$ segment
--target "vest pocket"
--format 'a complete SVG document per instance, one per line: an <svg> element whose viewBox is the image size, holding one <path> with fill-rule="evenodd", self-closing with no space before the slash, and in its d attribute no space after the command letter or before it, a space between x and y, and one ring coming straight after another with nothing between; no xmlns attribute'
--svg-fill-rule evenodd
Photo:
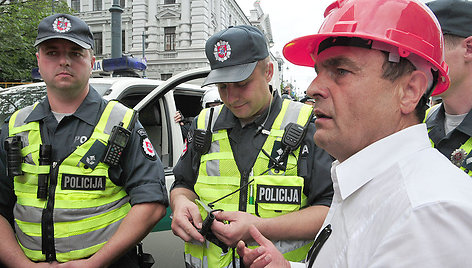
<svg viewBox="0 0 472 268"><path fill-rule="evenodd" d="M255 210L256 215L262 218L267 218L274 217L286 214L300 209L300 205L279 204L256 203Z"/></svg>
<svg viewBox="0 0 472 268"><path fill-rule="evenodd" d="M264 176L258 176L254 177L255 191L255 214L263 218L274 217L296 211L300 209L305 201L303 194L303 185L304 181L303 178L296 176L283 176L268 175Z"/></svg>

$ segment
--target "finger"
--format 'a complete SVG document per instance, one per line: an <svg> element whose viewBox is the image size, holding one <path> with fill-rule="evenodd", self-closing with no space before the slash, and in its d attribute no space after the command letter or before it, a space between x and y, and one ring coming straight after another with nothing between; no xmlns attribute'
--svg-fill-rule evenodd
<svg viewBox="0 0 472 268"><path fill-rule="evenodd" d="M190 235L193 240L195 240L199 241L203 243L205 239L192 224L191 227L192 228L186 229L186 232Z"/></svg>
<svg viewBox="0 0 472 268"><path fill-rule="evenodd" d="M249 228L249 233L258 244L265 247L273 246L272 242L263 236L259 231L254 225L251 225Z"/></svg>
<svg viewBox="0 0 472 268"><path fill-rule="evenodd" d="M225 224L219 221L215 220L211 225L211 229L214 235L221 241L227 245L232 247L236 245L239 240L240 239L231 239L232 235L231 229L228 224Z"/></svg>
<svg viewBox="0 0 472 268"><path fill-rule="evenodd" d="M191 241L191 237L187 232L181 225L182 224L178 224L175 215L171 225L172 232L183 240L187 242Z"/></svg>
<svg viewBox="0 0 472 268"><path fill-rule="evenodd" d="M191 230L187 230L189 235L194 239L200 241L200 242L204 242L204 237L199 233L197 229L201 229L203 220L199 210L196 204L192 203L192 206L188 207L188 213L190 214L191 220L193 224L190 223L192 227Z"/></svg>
<svg viewBox="0 0 472 268"><path fill-rule="evenodd" d="M245 255L245 251L246 247L244 242L242 240L238 242L237 247L237 252L239 256L244 257Z"/></svg>
<svg viewBox="0 0 472 268"><path fill-rule="evenodd" d="M199 210L197 206L195 204L195 207L191 207L189 210L189 213L192 219L193 223L196 228L200 229L202 228L202 224L203 220Z"/></svg>
<svg viewBox="0 0 472 268"><path fill-rule="evenodd" d="M200 221L201 226L201 216L196 205L194 206L190 206L180 210L174 214L171 225L172 230L174 234L180 237L185 241L188 242L193 239L203 242L204 240L203 236L201 235L195 227L195 221Z"/></svg>
<svg viewBox="0 0 472 268"><path fill-rule="evenodd" d="M212 225L211 228L214 233L225 233L229 225L221 221L215 220Z"/></svg>
<svg viewBox="0 0 472 268"><path fill-rule="evenodd" d="M218 212L214 212L214 213L216 220L221 221L233 221L236 215L236 213L235 212L227 211L216 211Z"/></svg>
<svg viewBox="0 0 472 268"><path fill-rule="evenodd" d="M260 247L255 249L251 249L246 247L244 242L243 241L239 241L237 245L237 252L239 256L243 259L244 263L247 267L252 267L253 263L260 258L264 256L265 250L265 249Z"/></svg>
<svg viewBox="0 0 472 268"><path fill-rule="evenodd" d="M250 268L263 268L270 264L270 263L272 259L270 254L262 254L256 259L254 261L250 266Z"/></svg>
<svg viewBox="0 0 472 268"><path fill-rule="evenodd" d="M196 240L202 242L204 242L204 238L198 231L191 222L188 221L183 223L177 228L176 228L174 233L183 239L184 241L189 242L192 240Z"/></svg>
<svg viewBox="0 0 472 268"><path fill-rule="evenodd" d="M250 259L250 250L252 249L246 248L244 241L240 240L237 245L236 248L237 253L240 257L244 263L245 265L249 267L252 262Z"/></svg>

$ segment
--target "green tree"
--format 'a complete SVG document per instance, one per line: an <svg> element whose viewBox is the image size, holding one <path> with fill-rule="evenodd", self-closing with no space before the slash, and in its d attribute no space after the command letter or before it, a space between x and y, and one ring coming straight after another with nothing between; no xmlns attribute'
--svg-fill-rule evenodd
<svg viewBox="0 0 472 268"><path fill-rule="evenodd" d="M0 81L32 81L31 70L37 66L35 54L36 49L33 45L36 38L38 24L44 18L52 14L53 10L57 13L65 13L72 14L73 12L68 6L65 0L18 0L14 1L0 1Z"/></svg>

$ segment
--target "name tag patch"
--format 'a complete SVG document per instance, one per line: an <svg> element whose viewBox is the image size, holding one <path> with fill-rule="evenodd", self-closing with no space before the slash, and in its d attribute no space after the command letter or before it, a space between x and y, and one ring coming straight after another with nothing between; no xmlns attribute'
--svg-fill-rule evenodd
<svg viewBox="0 0 472 268"><path fill-rule="evenodd" d="M301 205L301 186L286 186L264 185L257 185L257 203L269 203L292 204L296 204Z"/></svg>
<svg viewBox="0 0 472 268"><path fill-rule="evenodd" d="M62 177L61 189L66 190L105 190L106 180L106 176L87 176L71 174L63 174Z"/></svg>

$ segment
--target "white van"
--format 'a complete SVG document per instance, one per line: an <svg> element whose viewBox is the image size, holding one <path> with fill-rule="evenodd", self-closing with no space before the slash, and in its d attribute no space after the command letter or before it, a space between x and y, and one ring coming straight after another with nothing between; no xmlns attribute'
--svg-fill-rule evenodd
<svg viewBox="0 0 472 268"><path fill-rule="evenodd" d="M210 68L201 68L180 73L165 81L150 79L122 77L104 78L91 78L90 83L104 98L109 100L116 99L139 112L139 118L163 163L166 179L166 184L168 191L174 180L172 169L177 162L184 148L181 129L179 124L175 123L173 118L177 110L181 111L184 117L194 117L201 111L200 99L207 88L201 88L199 79L205 78L209 74ZM184 242L178 237L174 236L170 228L170 208L168 208L166 216L157 224L153 230L143 241L144 252L151 253L155 261L154 267L161 267L184 268ZM46 93L45 84L41 82L7 88L5 91L0 92L0 123L16 110L31 104L44 97ZM193 81L198 85L187 83Z"/></svg>

